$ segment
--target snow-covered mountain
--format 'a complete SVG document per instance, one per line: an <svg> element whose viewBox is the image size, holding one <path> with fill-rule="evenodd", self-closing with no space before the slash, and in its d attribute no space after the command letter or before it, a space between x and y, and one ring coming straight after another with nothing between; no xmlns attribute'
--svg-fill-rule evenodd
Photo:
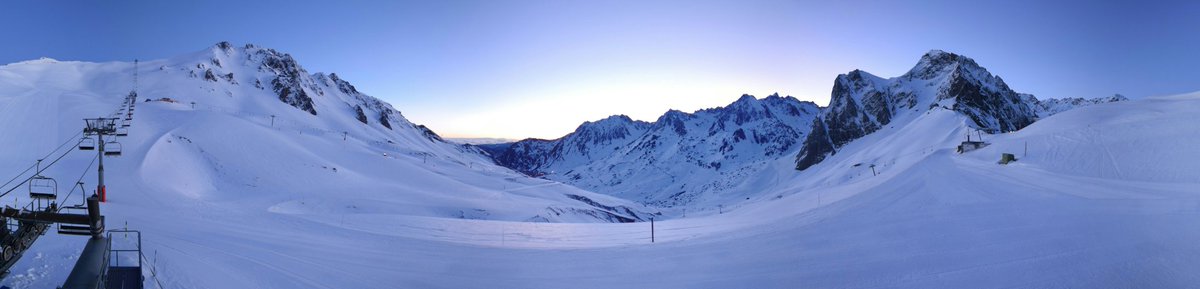
<svg viewBox="0 0 1200 289"><path fill-rule="evenodd" d="M1128 98L1120 94L1115 94L1111 96L1092 98L1081 98L1077 97L1053 99L1039 100L1030 95L1023 95L1027 102L1036 103L1035 108L1040 119L1072 109L1084 106L1106 103L1124 101L1128 101Z"/></svg>
<svg viewBox="0 0 1200 289"><path fill-rule="evenodd" d="M366 210L375 213L431 217L553 222L626 222L644 220L648 214L640 205L546 180L530 178L494 164L475 147L446 142L430 129L411 122L390 104L363 93L337 74L310 73L288 54L254 45L235 46L225 41L203 50L167 59L140 62L138 92L146 102L140 104L128 136L117 139L126 151L107 168L115 203L142 201L121 198L121 190L152 190L164 198L208 202L240 199L243 205L281 214L320 214L350 210ZM134 62L97 63L42 60L0 65L0 105L10 123L38 123L50 126L11 126L0 128L0 135L23 135L28 143L2 153L4 160L25 163L79 132L83 118L108 115L133 86ZM83 161L92 156L76 152ZM79 174L83 167L68 171Z"/></svg>
<svg viewBox="0 0 1200 289"><path fill-rule="evenodd" d="M495 156L499 163L511 168L533 175L540 175L554 172L555 168L571 168L583 165L610 156L612 152L631 140L643 134L650 128L651 124L640 121L635 121L624 115L616 115L598 121L582 123L574 132L556 140L527 139L514 143L502 154Z"/></svg>
<svg viewBox="0 0 1200 289"><path fill-rule="evenodd" d="M636 121L622 115L580 125L575 132L554 140L528 139L514 143L494 156L499 164L533 175L564 182L586 189L646 203L669 207L704 200L708 205L745 197L735 191L748 176L759 172L767 161L795 153L799 146L798 141L808 134L812 119L819 112L816 104L774 94L761 100L746 94L727 106L687 113L675 110L668 111L653 122Z"/></svg>
<svg viewBox="0 0 1200 289"><path fill-rule="evenodd" d="M892 124L894 120L906 115L938 109L952 110L970 118L973 128L989 132L1008 132L1020 129L1043 117L1082 105L1084 101L1057 101L1039 102L1035 96L1015 92L999 77L992 74L969 57L933 49L921 57L918 63L904 75L885 79L857 69L838 76L835 81L829 106L824 109L804 142L804 146L796 160L796 169L804 170L818 163L848 143ZM1125 98L1116 97L1086 101L1092 103L1118 101Z"/></svg>
<svg viewBox="0 0 1200 289"><path fill-rule="evenodd" d="M504 144L511 143L517 141L516 139L496 138L447 138L446 140L450 142L461 144L481 145Z"/></svg>
<svg viewBox="0 0 1200 289"><path fill-rule="evenodd" d="M169 73L173 70L185 71L190 78L200 78L210 83L210 92L222 86L226 94L232 98L235 90L229 88L248 85L275 96L282 102L313 115L328 114L343 118L347 113L363 124L379 126L391 130L395 127L400 127L401 134L415 130L429 138L438 139L436 134L411 123L389 104L360 92L351 84L335 74L316 73L311 75L289 54L251 44L238 48L227 42L221 42L208 50L179 58L170 65L159 65L158 70Z"/></svg>

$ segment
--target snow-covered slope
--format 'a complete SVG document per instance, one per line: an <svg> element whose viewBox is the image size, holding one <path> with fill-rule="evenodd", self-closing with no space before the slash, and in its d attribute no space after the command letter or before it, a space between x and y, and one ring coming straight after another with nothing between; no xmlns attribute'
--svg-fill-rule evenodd
<svg viewBox="0 0 1200 289"><path fill-rule="evenodd" d="M530 174L568 183L586 189L641 202L667 207L681 205L712 206L746 198L747 193L736 190L745 179L759 172L771 160L793 154L798 148L798 141L805 136L818 109L815 104L775 94L761 100L746 94L728 106L701 110L691 113L672 110L650 123L631 120L625 116L613 116L600 121L584 123L574 132L556 140L529 139L514 143L496 157L498 163Z"/></svg>
<svg viewBox="0 0 1200 289"><path fill-rule="evenodd" d="M1200 159L1200 150L1194 149L1200 137L1200 116L1192 113L1200 110L1200 92L1192 94L1122 101L1114 103L1103 102L1065 111L1023 129L1020 134L998 136L993 145L968 155L990 160L1003 152L1016 154L1019 166L1031 166L1058 174L1138 182L1148 185L1152 183L1200 183L1200 172L1195 161Z"/></svg>

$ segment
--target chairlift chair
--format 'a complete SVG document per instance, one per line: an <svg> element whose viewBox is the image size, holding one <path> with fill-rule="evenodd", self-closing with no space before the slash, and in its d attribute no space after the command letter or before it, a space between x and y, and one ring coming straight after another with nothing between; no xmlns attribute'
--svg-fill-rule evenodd
<svg viewBox="0 0 1200 289"><path fill-rule="evenodd" d="M54 179L40 175L36 175L30 178L28 186L30 198L37 200L55 200L57 197L57 183Z"/></svg>
<svg viewBox="0 0 1200 289"><path fill-rule="evenodd" d="M126 128L120 128L115 131L115 135L118 136L127 136L128 134L128 129Z"/></svg>
<svg viewBox="0 0 1200 289"><path fill-rule="evenodd" d="M58 223L57 226L57 233L65 235L69 235L88 236L92 235L92 230L90 226L85 225L81 225ZM87 207L83 205L70 205L59 208L60 213L75 214L79 214L83 215L87 214Z"/></svg>
<svg viewBox="0 0 1200 289"><path fill-rule="evenodd" d="M90 137L84 137L80 142L78 146L79 150L95 150L96 140Z"/></svg>
<svg viewBox="0 0 1200 289"><path fill-rule="evenodd" d="M121 127L129 127L131 123L131 121L129 120L124 120L123 119Z"/></svg>
<svg viewBox="0 0 1200 289"><path fill-rule="evenodd" d="M120 156L122 152L122 146L119 142L113 141L106 141L105 146L104 156Z"/></svg>

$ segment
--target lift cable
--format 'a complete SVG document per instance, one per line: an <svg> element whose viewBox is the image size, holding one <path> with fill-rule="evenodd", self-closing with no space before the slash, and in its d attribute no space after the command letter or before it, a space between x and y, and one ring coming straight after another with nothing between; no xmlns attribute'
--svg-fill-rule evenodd
<svg viewBox="0 0 1200 289"><path fill-rule="evenodd" d="M64 197L62 202L65 204L69 199L69 198L76 190L76 188L81 188L80 184L81 184L83 179L85 178L87 174L95 164L100 155L95 155L92 160L88 167L86 168L68 194ZM81 189L81 194L86 194L86 191ZM63 207L58 207L60 211Z"/></svg>
<svg viewBox="0 0 1200 289"><path fill-rule="evenodd" d="M40 159L46 159L50 157L55 153L62 149L65 145L70 143L71 140L76 140L74 139L82 134L82 131L68 139L57 148ZM7 186L28 172L32 169L36 167L37 163L31 165L26 169L2 185L0 185L0 189Z"/></svg>
<svg viewBox="0 0 1200 289"><path fill-rule="evenodd" d="M10 189L4 192L5 193L0 193L0 197L3 197L15 190L19 188L30 180L39 175L44 171L55 164L68 154L74 151L74 149L70 150L66 150L49 164L40 168L36 171L34 175L27 178Z"/></svg>

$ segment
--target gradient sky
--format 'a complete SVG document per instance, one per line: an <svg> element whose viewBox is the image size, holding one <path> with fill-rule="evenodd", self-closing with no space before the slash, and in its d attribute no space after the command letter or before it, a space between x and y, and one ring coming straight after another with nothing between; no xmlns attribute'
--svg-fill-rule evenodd
<svg viewBox="0 0 1200 289"><path fill-rule="evenodd" d="M1133 97L1200 91L1200 1L1159 2L1141 1L929 1L625 1L91 1L18 1L6 1L0 12L0 64L45 57L63 60L110 61L164 58L203 49L217 42L252 43L290 53L310 72L335 72L365 92L390 102L410 119L449 137L557 138L584 122L620 113L651 122L668 109L688 111L726 105L745 92L761 97L775 92L826 105L835 75L858 68L886 78L903 74L930 48L965 54L1004 79L1013 89L1046 98L1103 96L1120 93Z"/></svg>

